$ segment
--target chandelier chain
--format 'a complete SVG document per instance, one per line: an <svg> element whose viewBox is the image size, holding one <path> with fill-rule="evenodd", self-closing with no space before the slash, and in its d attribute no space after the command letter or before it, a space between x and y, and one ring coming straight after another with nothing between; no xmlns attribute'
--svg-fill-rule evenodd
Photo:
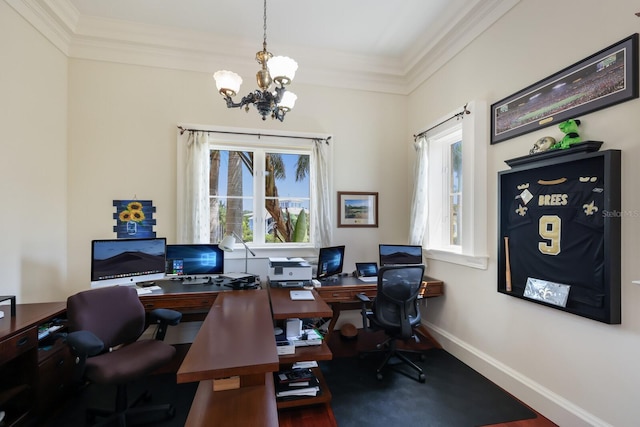
<svg viewBox="0 0 640 427"><path fill-rule="evenodd" d="M263 13L263 48L265 52L267 49L267 2L268 1L264 0Z"/></svg>

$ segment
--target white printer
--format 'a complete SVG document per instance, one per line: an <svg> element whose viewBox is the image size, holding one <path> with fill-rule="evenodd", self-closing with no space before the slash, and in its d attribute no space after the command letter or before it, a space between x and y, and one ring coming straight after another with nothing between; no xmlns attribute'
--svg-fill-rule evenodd
<svg viewBox="0 0 640 427"><path fill-rule="evenodd" d="M269 258L269 270L268 279L271 286L276 287L302 287L312 284L312 267L307 261L302 258Z"/></svg>

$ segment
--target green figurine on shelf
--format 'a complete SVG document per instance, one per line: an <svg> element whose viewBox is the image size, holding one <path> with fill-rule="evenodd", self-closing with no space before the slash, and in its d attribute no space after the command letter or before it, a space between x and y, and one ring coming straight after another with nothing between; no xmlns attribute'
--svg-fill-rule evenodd
<svg viewBox="0 0 640 427"><path fill-rule="evenodd" d="M564 122L563 122L558 125L559 129L565 134L563 138L550 147L550 149L567 149L571 147L571 145L581 142L581 139L578 133L578 128L581 122L577 119L570 119Z"/></svg>

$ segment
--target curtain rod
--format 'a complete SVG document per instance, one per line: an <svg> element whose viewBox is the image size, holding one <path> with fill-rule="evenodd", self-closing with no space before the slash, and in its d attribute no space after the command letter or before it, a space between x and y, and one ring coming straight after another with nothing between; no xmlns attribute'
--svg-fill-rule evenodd
<svg viewBox="0 0 640 427"><path fill-rule="evenodd" d="M465 114L470 114L470 112L467 108L468 103L461 108L463 108L461 112L456 113L449 117L441 121L428 129L425 130L421 132L416 135L412 135L414 136L414 141L418 138L424 135L431 130L432 130L441 125L455 118L459 119L461 118L463 119Z"/></svg>
<svg viewBox="0 0 640 427"><path fill-rule="evenodd" d="M213 133L228 134L241 135L258 136L259 139L262 136L274 137L289 138L311 140L316 140L323 141L328 144L331 137L323 138L317 138L307 137L288 135L282 135L266 134L256 133L242 132L226 131L208 130L196 129L184 128L181 126L177 126L180 131L181 136L185 132L200 132Z"/></svg>

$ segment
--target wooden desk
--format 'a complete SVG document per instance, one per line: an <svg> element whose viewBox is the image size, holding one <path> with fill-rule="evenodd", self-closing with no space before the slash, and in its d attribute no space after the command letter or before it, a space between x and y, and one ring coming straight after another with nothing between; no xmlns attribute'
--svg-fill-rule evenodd
<svg viewBox="0 0 640 427"><path fill-rule="evenodd" d="M348 276L341 277L333 281L331 280L324 281L320 287L314 289L324 301L331 305L333 312L327 333L330 334L334 329L341 312L344 309L359 309L361 304L355 295L362 293L373 299L377 293L377 283L373 282L364 282L355 277ZM423 279L423 284L420 292L422 297L436 297L444 294L443 283L442 281L425 276Z"/></svg>
<svg viewBox="0 0 640 427"><path fill-rule="evenodd" d="M147 312L151 311L158 308L167 308L176 310L182 312L184 320L203 320L219 294L230 292L233 288L212 284L185 284L177 280L159 280L156 283L160 290L154 290L146 294L140 294L139 297L143 304Z"/></svg>
<svg viewBox="0 0 640 427"><path fill-rule="evenodd" d="M64 397L69 378L57 372L65 373L70 365L65 346L58 341L47 350L39 347L38 336L38 326L64 314L67 306L63 301L54 303L17 304L15 316L10 316L10 311L2 307L6 316L0 320L0 408L6 411L6 417L2 425L10 426L26 424L61 402Z"/></svg>
<svg viewBox="0 0 640 427"><path fill-rule="evenodd" d="M279 368L279 363L272 326L272 319L267 291L260 289L229 292L221 292L217 297L212 307L177 373L177 383L200 381L187 421L186 426L200 426L210 424L225 424L232 420L235 425L278 426L277 411L272 376ZM213 380L226 378L239 375L240 389L213 392Z"/></svg>
<svg viewBox="0 0 640 427"><path fill-rule="evenodd" d="M277 320L281 320L294 317L303 318L326 317L331 317L333 312L329 306L319 294L316 290L310 290L314 296L314 300L292 300L290 296L291 289L283 288L269 288L269 292L270 296L273 315L273 319Z"/></svg>

